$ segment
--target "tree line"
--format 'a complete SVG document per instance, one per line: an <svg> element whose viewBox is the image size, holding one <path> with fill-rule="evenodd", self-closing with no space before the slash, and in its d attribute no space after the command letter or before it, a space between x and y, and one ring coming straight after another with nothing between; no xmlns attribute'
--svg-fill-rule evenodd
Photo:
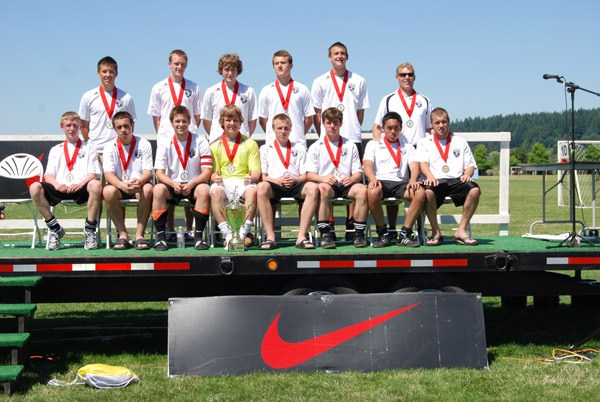
<svg viewBox="0 0 600 402"><path fill-rule="evenodd" d="M511 153L510 162L511 166L528 163L547 163L556 162L557 148L557 141L571 139L571 112L546 112L523 114L498 115L489 117L478 117L461 120L453 121L451 129L456 132L492 132L507 131L511 132ZM575 140L600 141L600 108L595 109L580 109L575 111ZM481 143L471 142L471 146L481 174L490 169L497 169L499 165L499 146L487 143ZM590 161L600 161L600 144L596 146L587 146L582 159Z"/></svg>

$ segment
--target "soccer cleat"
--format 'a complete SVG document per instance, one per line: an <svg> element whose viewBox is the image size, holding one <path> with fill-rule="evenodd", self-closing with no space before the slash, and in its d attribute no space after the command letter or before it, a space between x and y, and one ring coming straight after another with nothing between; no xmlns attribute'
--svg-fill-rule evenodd
<svg viewBox="0 0 600 402"><path fill-rule="evenodd" d="M361 233L355 233L354 237L353 242L354 247L358 248L362 248L367 247L367 242L366 242L363 234Z"/></svg>
<svg viewBox="0 0 600 402"><path fill-rule="evenodd" d="M85 236L84 248L87 250L94 250L98 248L98 244L97 233L94 231L84 230L84 238Z"/></svg>
<svg viewBox="0 0 600 402"><path fill-rule="evenodd" d="M154 250L159 251L165 251L169 248L167 243L166 240L163 239L155 241Z"/></svg>
<svg viewBox="0 0 600 402"><path fill-rule="evenodd" d="M377 238L379 239L373 242L372 242L371 246L374 248L379 248L386 247L390 245L390 240L387 233Z"/></svg>
<svg viewBox="0 0 600 402"><path fill-rule="evenodd" d="M48 235L47 246L48 250L55 250L59 248L60 248L60 240L65 234L64 228L60 227L59 231L52 231L50 230Z"/></svg>
<svg viewBox="0 0 600 402"><path fill-rule="evenodd" d="M208 244L204 241L200 239L195 242L195 246L194 246L196 250L208 250L209 248Z"/></svg>
<svg viewBox="0 0 600 402"><path fill-rule="evenodd" d="M399 246L412 247L419 247L420 243L416 240L412 239L409 235L401 231L401 232L398 233L398 239L397 243Z"/></svg>
<svg viewBox="0 0 600 402"><path fill-rule="evenodd" d="M333 239L330 232L326 232L328 233L323 233L320 240L321 247L325 249L335 249L336 247L336 243Z"/></svg>

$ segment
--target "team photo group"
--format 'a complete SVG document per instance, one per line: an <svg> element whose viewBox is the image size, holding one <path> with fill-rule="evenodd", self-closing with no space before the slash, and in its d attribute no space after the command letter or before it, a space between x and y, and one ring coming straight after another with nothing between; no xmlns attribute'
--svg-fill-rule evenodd
<svg viewBox="0 0 600 402"><path fill-rule="evenodd" d="M156 129L156 152L148 140L134 133L137 117L132 96L117 86L118 64L112 57L104 57L96 64L100 85L82 94L78 112L68 111L59 118L65 141L51 148L43 180L30 185L31 198L48 226L47 249L59 249L65 231L51 208L66 199L87 205L84 249L98 249L98 219L104 206L119 235L112 249L167 250L175 238L174 207L185 200L186 240L197 250L208 250L214 241L208 234L211 215L226 249L234 236L223 207L238 198L247 212L238 234L245 246L268 250L276 249L276 206L281 199L294 199L298 205L299 224L295 244L298 249L337 248L333 199L347 199L345 240L357 248L367 247L439 245L445 242L437 218L437 210L448 197L457 206L462 206L462 217L451 241L472 247L479 243L469 235L468 226L478 204L481 190L473 180L477 167L467 141L451 133L449 111L433 106L429 98L415 91L415 68L407 61L395 69L397 88L380 100L372 130L372 139L363 146L364 110L370 107L366 79L346 68L349 56L346 46L337 41L327 49L331 69L315 79L310 87L292 79L293 57L287 50L276 51L271 59L276 79L257 92L238 80L244 69L238 54L223 54L216 69L223 79L202 93L197 84L184 77L189 60L186 52L174 49L168 56L169 76L152 87L147 111ZM124 200L136 200L137 224L131 237L125 222ZM414 227L424 211L431 225L430 236L421 240ZM154 224L154 242L144 238L150 216ZM258 215L263 233L257 245L253 229ZM375 224L376 237L366 236L369 213ZM259 124L265 134L261 147L253 138ZM400 201L410 201L397 229ZM319 138L308 147L306 134L314 128ZM308 233L315 218L318 234L316 240Z"/></svg>

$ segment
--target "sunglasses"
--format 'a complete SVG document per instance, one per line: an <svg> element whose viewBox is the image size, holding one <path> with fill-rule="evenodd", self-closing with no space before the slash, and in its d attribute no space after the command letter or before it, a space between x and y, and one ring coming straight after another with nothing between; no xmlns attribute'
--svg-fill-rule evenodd
<svg viewBox="0 0 600 402"><path fill-rule="evenodd" d="M402 78L407 76L410 77L414 77L414 73L398 73L397 76Z"/></svg>

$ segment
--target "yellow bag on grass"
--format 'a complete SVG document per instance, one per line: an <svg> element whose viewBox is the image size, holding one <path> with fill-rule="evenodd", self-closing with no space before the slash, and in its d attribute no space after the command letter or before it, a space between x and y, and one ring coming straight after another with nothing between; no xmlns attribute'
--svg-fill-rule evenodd
<svg viewBox="0 0 600 402"><path fill-rule="evenodd" d="M65 382L53 379L48 382L49 385L58 386L66 386L71 385L86 384L92 387L100 389L105 389L117 387L124 387L133 382L141 383L141 381L135 373L126 367L105 365L106 364L89 364L79 369L76 379L71 382Z"/></svg>

